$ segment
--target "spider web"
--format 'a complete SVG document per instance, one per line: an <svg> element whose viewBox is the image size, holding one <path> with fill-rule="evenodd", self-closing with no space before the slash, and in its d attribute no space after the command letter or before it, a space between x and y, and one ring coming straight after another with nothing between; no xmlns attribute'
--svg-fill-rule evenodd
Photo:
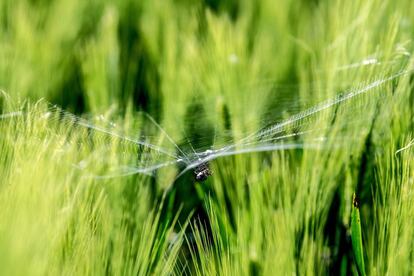
<svg viewBox="0 0 414 276"><path fill-rule="evenodd" d="M271 83L254 88L254 94L263 89L270 93L277 102L277 106L263 111L258 122L254 120L242 122L246 125L261 126L258 130L249 133L235 130L231 125L231 111L224 112L221 127L217 127L217 119L214 123L210 112L201 112L202 105L198 105L185 117L186 123L181 126L182 138L178 139L169 135L166 129L149 115L142 112L135 114L133 122L118 121L107 118L112 116L79 117L47 102L46 107L38 109L36 116L43 120L50 129L59 134L64 134L69 137L79 135L78 139L71 139L82 146L86 143L93 149L86 159L80 160L73 166L87 172L91 164L99 162L103 169L101 174L92 173L93 177L100 178L118 177L139 174L153 175L157 171L163 168L174 167L178 168L176 178L204 163L209 162L221 157L251 153L309 148L317 150L329 144L329 135L333 126L325 122L335 120L335 131L342 132L342 136L335 135L335 145L339 147L343 143L350 143L353 137L347 136L354 125L368 123L371 119L366 110L370 102L383 98L383 88L399 78L412 72L412 70L403 70L389 76L378 77L364 83L354 84L348 89L338 88L334 97L314 105L300 97L298 91L304 87L293 84L283 85ZM26 116L22 110L0 115L0 120L18 116ZM313 84L307 84L306 88L311 94L323 91L320 86L312 90ZM337 117L342 117L339 123ZM344 86L343 82L337 86ZM114 154L118 158L111 158Z"/></svg>

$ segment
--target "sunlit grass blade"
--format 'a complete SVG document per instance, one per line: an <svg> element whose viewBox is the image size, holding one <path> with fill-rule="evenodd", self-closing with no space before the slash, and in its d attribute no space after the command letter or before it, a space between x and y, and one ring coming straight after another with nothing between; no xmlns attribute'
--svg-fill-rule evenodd
<svg viewBox="0 0 414 276"><path fill-rule="evenodd" d="M353 203L351 217L351 234L352 246L355 259L358 270L361 276L365 276L366 274L365 270L364 257L363 243L362 239L361 222L359 208L359 204L357 200L355 193L353 196Z"/></svg>

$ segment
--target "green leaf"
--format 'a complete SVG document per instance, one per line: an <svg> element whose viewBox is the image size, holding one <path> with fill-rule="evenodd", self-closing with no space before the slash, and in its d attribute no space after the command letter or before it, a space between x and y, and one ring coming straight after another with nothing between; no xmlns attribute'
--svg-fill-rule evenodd
<svg viewBox="0 0 414 276"><path fill-rule="evenodd" d="M356 196L354 193L353 198L353 204L351 216L351 234L352 246L354 254L355 259L359 273L359 274L364 276L366 275L365 270L364 260L363 253L362 234L361 230L360 215L358 203Z"/></svg>

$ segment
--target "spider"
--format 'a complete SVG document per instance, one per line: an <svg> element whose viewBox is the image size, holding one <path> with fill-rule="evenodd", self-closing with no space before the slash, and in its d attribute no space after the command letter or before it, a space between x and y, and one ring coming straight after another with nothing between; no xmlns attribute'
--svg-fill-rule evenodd
<svg viewBox="0 0 414 276"><path fill-rule="evenodd" d="M209 165L208 163L201 163L201 164L197 166L194 170L194 174L196 181L203 182L203 181L207 180L208 177L212 175L212 171L210 170Z"/></svg>

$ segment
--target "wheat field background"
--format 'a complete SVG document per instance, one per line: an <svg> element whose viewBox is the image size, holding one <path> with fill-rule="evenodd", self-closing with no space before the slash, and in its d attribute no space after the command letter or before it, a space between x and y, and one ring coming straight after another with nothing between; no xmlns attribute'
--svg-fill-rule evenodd
<svg viewBox="0 0 414 276"><path fill-rule="evenodd" d="M410 275L414 273L413 241L414 231L413 62L414 2L407 0L259 0L134 1L130 0L0 0L0 164L0 275L320 275ZM177 151L169 136L185 153L235 143L248 134L277 123L305 109L351 91L362 94L304 120L288 131L294 134L303 129L307 132L288 141L301 145L296 148L222 156L210 162L212 176L204 182L196 182L191 171L177 178L180 166L171 166L153 173L95 178L123 165L136 163L137 149L110 135L91 134L90 129L79 126L79 119L68 121L50 106L56 106L98 125L111 122L126 133L145 134L150 144ZM139 163L149 165L160 157L149 151Z"/></svg>

